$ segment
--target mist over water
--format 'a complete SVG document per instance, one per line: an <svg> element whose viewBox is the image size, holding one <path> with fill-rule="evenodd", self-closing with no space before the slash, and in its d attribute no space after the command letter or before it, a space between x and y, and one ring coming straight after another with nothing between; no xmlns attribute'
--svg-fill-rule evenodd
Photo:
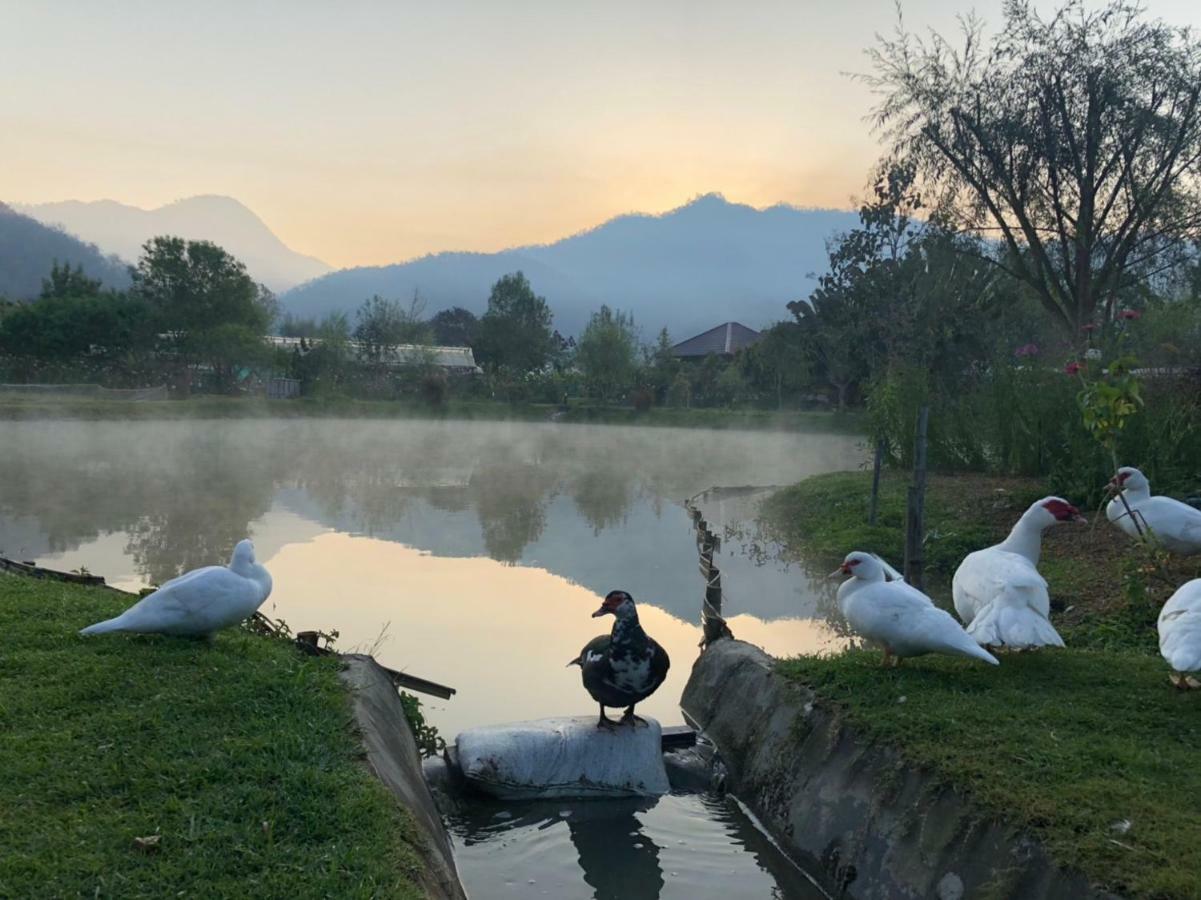
<svg viewBox="0 0 1201 900"><path fill-rule="evenodd" d="M33 421L6 423L0 434L0 554L64 569L84 568L128 589L159 583L198 566L225 562L235 542L250 534L276 585L263 611L301 629L338 630L340 648L373 650L385 664L454 686L460 691L451 702L430 701L432 719L448 736L477 723L592 711L576 670L563 667L603 626L589 616L606 591L619 587L634 593L646 629L668 648L674 662L668 681L645 708L668 723L680 721L676 704L696 650L701 592L694 537L681 501L709 487L786 484L815 472L855 466L862 455L856 438L839 435L511 423L309 420L121 422ZM819 609L824 588L805 573L756 558L754 540L731 539L722 550L730 618L737 634L780 654L819 649L837 641ZM756 494L731 499L705 500L706 515L719 526L752 521Z"/></svg>

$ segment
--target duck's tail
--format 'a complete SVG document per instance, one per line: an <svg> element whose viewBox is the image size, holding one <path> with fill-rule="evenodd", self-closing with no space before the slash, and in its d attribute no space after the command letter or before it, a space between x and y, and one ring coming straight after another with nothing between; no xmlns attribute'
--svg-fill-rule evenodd
<svg viewBox="0 0 1201 900"><path fill-rule="evenodd" d="M89 626L80 630L79 634L84 636L111 632L123 630L124 624L123 620L124 616L119 616L114 618L102 621Z"/></svg>
<svg viewBox="0 0 1201 900"><path fill-rule="evenodd" d="M1047 646L1064 647L1064 641L1049 621L1028 605L1011 605L994 602L988 604L976 615L966 632L980 645L998 647L1002 646L1017 649L1034 649Z"/></svg>

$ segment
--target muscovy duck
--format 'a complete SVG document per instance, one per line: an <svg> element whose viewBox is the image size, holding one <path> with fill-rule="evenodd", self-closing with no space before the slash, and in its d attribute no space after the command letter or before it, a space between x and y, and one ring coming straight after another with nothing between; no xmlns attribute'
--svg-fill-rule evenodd
<svg viewBox="0 0 1201 900"><path fill-rule="evenodd" d="M645 723L634 714L634 706L651 695L665 680L670 664L666 651L642 630L633 597L627 591L615 590L609 593L593 617L613 614L616 619L610 634L596 637L585 646L578 657L567 664L581 666L583 686L600 706L599 728L613 728L617 723L605 716L605 707L627 707L620 722Z"/></svg>
<svg viewBox="0 0 1201 900"><path fill-rule="evenodd" d="M956 570L952 584L955 608L971 636L982 646L1030 649L1046 646L1064 646L1063 640L1049 621L1050 601L1045 580L1038 571L1042 534L1048 528L1061 522L1085 522L1077 508L1060 497L1046 497L1034 503L1019 519L1004 542L969 554Z"/></svg>
<svg viewBox="0 0 1201 900"><path fill-rule="evenodd" d="M897 664L902 658L934 653L968 656L996 665L998 661L971 638L950 614L934 605L931 599L915 588L901 581L886 581L884 567L879 559L868 553L857 551L847 555L842 564L830 577L844 574L852 576L838 587L838 602L846 620L855 633L883 647L883 665Z"/></svg>
<svg viewBox="0 0 1201 900"><path fill-rule="evenodd" d="M1173 669L1170 679L1180 689L1201 688L1201 683L1192 674L1201 672L1201 579L1193 579L1180 587L1164 605L1158 618L1158 633L1161 654Z"/></svg>
<svg viewBox="0 0 1201 900"><path fill-rule="evenodd" d="M1181 555L1191 555L1201 552L1201 511L1174 499L1164 496L1151 496L1148 479L1136 468L1122 466L1108 485L1110 491L1118 493L1106 506L1106 517L1130 536L1138 539L1140 535L1132 516L1136 518L1145 533L1149 529L1160 544L1169 552Z"/></svg>
<svg viewBox="0 0 1201 900"><path fill-rule="evenodd" d="M264 567L256 563L251 540L242 540L235 547L228 566L209 566L194 570L167 582L118 616L81 629L80 634L87 635L118 631L193 636L210 636L219 629L239 623L254 613L270 594L273 580Z"/></svg>

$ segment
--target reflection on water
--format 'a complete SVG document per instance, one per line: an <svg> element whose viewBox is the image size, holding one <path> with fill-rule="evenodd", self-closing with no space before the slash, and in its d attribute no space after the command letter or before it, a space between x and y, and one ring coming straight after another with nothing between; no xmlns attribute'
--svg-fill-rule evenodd
<svg viewBox="0 0 1201 900"><path fill-rule="evenodd" d="M69 569L84 567L125 588L160 582L188 569L225 560L234 542L250 533L276 584L266 610L298 628L338 629L343 648L371 649L387 664L458 688L451 702L432 701L432 719L447 735L479 723L591 711L576 670L564 666L602 627L589 615L605 592L618 586L634 593L647 629L667 648L674 662L668 681L644 708L667 723L680 721L676 704L696 652L701 585L691 524L679 501L715 484L776 484L846 465L859 457L855 439L844 436L492 423L291 420L269 421L5 423L0 435L0 554ZM723 551L728 617L736 634L781 654L823 649L837 640L826 621L828 587L772 561L764 566L729 541ZM705 512L716 522L748 519L754 508L722 499Z"/></svg>
<svg viewBox="0 0 1201 900"><path fill-rule="evenodd" d="M702 584L691 522L680 501L714 485L771 485L857 464L862 454L853 437L518 424L291 420L258 422L7 422L0 430L0 554L65 569L86 568L127 589L161 582L190 568L225 561L235 541L249 534L275 582L265 612L300 628L338 629L340 648L372 651L387 665L456 687L452 701L425 700L430 719L448 738L473 725L556 715L595 714L570 659L605 626L590 617L602 595L619 586L636 596L643 624L674 660L667 682L638 710L670 724L681 721L677 702L697 651ZM464 876L477 897L817 897L816 891L723 799L670 796L651 806L601 803L526 808L518 821L495 818L500 809L476 809L457 822ZM829 623L833 585L781 562L751 527L759 493L716 492L701 501L706 517L727 538L718 556L726 594L724 612L735 634L779 655L820 651L842 641Z"/></svg>
<svg viewBox="0 0 1201 900"><path fill-rule="evenodd" d="M803 874L793 867L728 799L713 795L670 795L655 801L618 800L581 803L530 803L514 807L480 801L450 819L450 829L459 846L457 861L469 895L490 898L595 898L599 900L653 900L659 898L733 897L815 900L824 896Z"/></svg>

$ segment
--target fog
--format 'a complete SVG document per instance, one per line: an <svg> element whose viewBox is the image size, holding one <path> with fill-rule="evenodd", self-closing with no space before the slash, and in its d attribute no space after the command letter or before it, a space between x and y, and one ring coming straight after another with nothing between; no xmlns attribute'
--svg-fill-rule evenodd
<svg viewBox="0 0 1201 900"><path fill-rule="evenodd" d="M817 472L856 467L863 457L858 438L838 435L500 423L301 419L259 421L113 422L10 421L0 432L0 554L65 569L85 568L127 589L158 583L194 567L226 561L234 542L249 534L276 584L263 612L285 619L293 628L338 629L343 649L373 649L384 663L458 688L450 702L431 701L434 721L450 736L470 724L592 710L576 670L563 667L602 626L589 617L603 593L620 586L636 596L645 628L668 648L674 661L671 677L646 708L670 723L680 720L676 704L696 648L702 582L684 499L715 485L779 485ZM723 551L729 614L735 633L780 654L822 649L839 641L828 622L828 588L800 569L777 563L753 536L755 495L734 502L712 501L705 513L733 535Z"/></svg>

